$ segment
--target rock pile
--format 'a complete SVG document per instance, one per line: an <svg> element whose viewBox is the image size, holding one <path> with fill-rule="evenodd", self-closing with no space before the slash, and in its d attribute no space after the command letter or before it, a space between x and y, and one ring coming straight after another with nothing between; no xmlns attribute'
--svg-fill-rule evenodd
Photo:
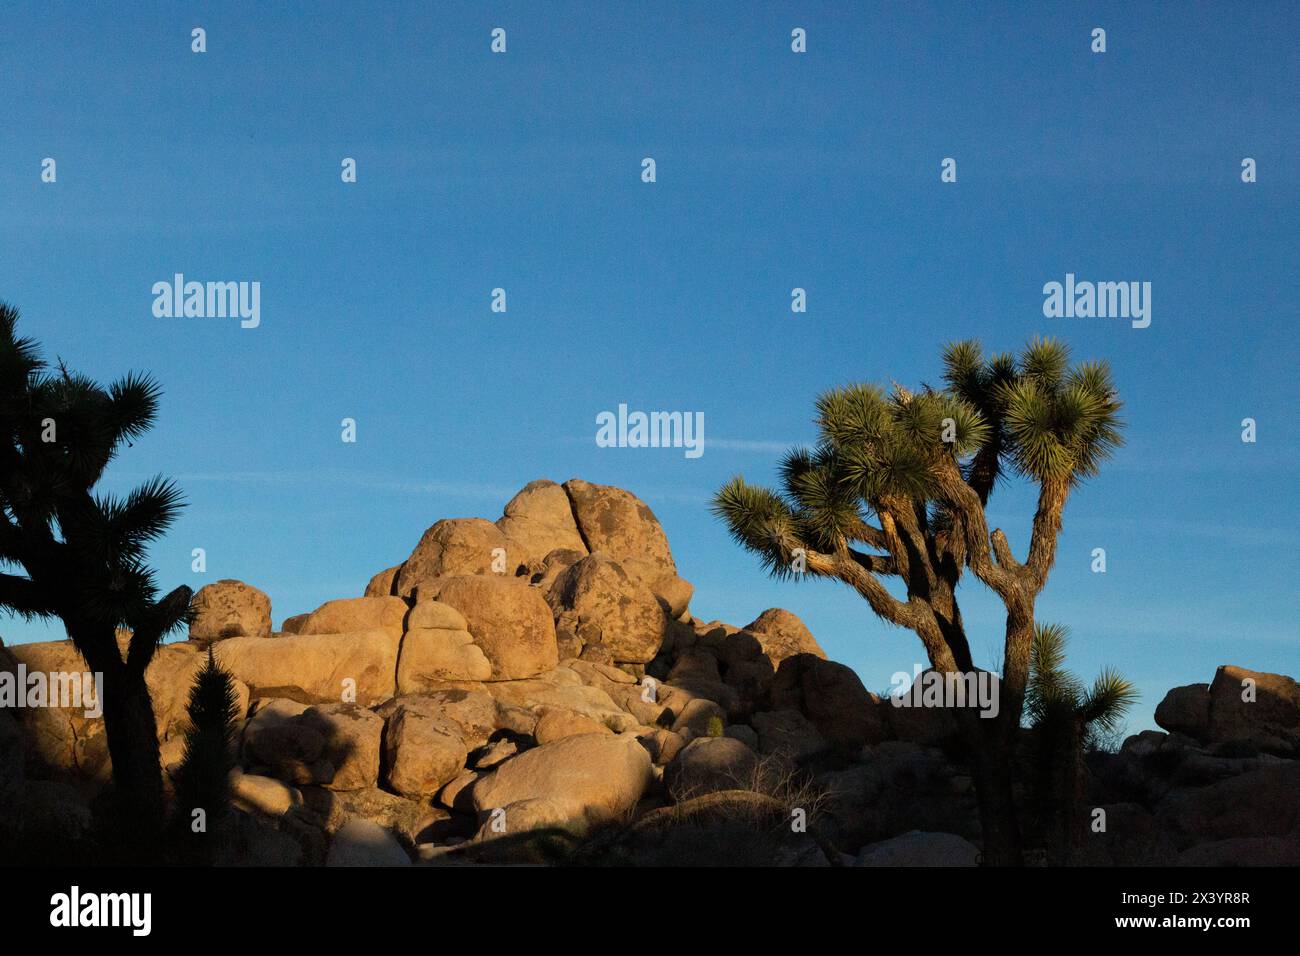
<svg viewBox="0 0 1300 956"><path fill-rule="evenodd" d="M239 766L232 783L241 825L231 862L363 864L457 861L547 835L595 838L615 821L643 833L710 820L768 820L782 833L756 862L877 865L975 862L979 830L970 775L950 756L951 713L895 708L867 691L851 669L829 660L797 615L773 607L744 627L697 619L689 609L694 588L679 576L665 533L650 508L628 491L577 480L533 481L511 499L499 520L441 519L426 531L406 560L373 576L360 597L339 597L272 630L268 595L242 581L215 581L196 594L190 640L162 648L148 673L165 768L173 774L182 755L186 694L209 645L240 693ZM1223 667L1213 685L1172 690L1158 716L1171 735L1138 734L1099 771L1114 818L1152 835L1153 853L1182 853L1188 863L1248 852L1239 845L1205 847L1206 840L1273 839L1295 829L1300 705L1295 684L1275 675L1252 674L1267 706L1242 709L1231 693L1244 671ZM1 804L32 816L34 800L78 808L108 777L102 722L70 707L0 715ZM0 668L77 672L85 666L68 642L0 648ZM1268 820L1243 823L1233 786L1271 787L1279 803ZM1165 752L1171 778L1160 793L1147 757Z"/></svg>

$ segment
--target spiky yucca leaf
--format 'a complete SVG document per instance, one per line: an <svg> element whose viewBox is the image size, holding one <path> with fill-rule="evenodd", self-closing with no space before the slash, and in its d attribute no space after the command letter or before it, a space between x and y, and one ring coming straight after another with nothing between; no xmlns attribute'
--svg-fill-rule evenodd
<svg viewBox="0 0 1300 956"><path fill-rule="evenodd" d="M204 810L210 824L214 824L229 802L229 776L235 765L234 739L238 712L238 697L231 674L217 664L210 645L206 663L197 674L189 692L187 711L189 723L185 736L184 753L176 779L177 825L183 829L191 829L193 810Z"/></svg>
<svg viewBox="0 0 1300 956"><path fill-rule="evenodd" d="M1080 700L1079 711L1080 719L1086 724L1094 724L1108 732L1113 732L1119 725L1124 715L1140 696L1135 686L1109 667L1104 669L1094 682L1092 689Z"/></svg>

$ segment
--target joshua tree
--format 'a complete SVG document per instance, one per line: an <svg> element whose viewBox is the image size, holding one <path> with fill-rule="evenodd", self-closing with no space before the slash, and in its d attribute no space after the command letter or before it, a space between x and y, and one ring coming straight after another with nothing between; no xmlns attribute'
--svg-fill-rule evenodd
<svg viewBox="0 0 1300 956"><path fill-rule="evenodd" d="M1034 771L1033 790L1043 833L1048 845L1049 861L1055 864L1068 864L1082 830L1083 757L1096 744L1098 733L1113 733L1138 695L1135 687L1110 668L1104 669L1088 690L1064 665L1068 630L1060 625L1036 625L1025 702L1025 716L1030 728L1030 761Z"/></svg>
<svg viewBox="0 0 1300 956"><path fill-rule="evenodd" d="M229 776L235 765L234 744L235 724L238 714L238 699L232 676L217 664L210 645L207 663L196 676L187 703L189 726L186 731L184 755L177 775L175 823L178 831L197 857L210 859L211 842L200 844L194 838L195 811L203 811L205 827L198 832L215 834L220 831L229 801Z"/></svg>
<svg viewBox="0 0 1300 956"><path fill-rule="evenodd" d="M145 564L145 546L164 532L182 506L179 492L172 483L157 477L122 498L94 495L92 491L118 450L153 425L160 391L151 379L131 373L106 388L60 364L52 370L41 360L34 340L16 337L17 310L0 303L0 565L23 570L25 574L0 573L0 605L26 617L58 617L91 670L103 676L103 713L118 805L128 817L123 831L146 847L162 822L162 787L155 719L144 674L161 639L186 619L191 590L181 586L159 600L152 571ZM130 642L119 646L117 628L131 629Z"/></svg>
<svg viewBox="0 0 1300 956"><path fill-rule="evenodd" d="M780 578L800 573L838 579L856 590L883 620L915 631L936 671L965 674L976 669L956 598L958 584L967 568L999 596L1007 610L998 717L981 721L970 707L960 712L974 767L987 863L1016 865L1023 860L1012 792L1012 756L1019 730L1034 635L1034 606L1054 562L1064 506L1073 487L1092 474L1121 441L1118 399L1105 363L1086 363L1071 368L1065 344L1036 338L1018 356L999 354L986 359L977 341L950 344L943 352L945 387L910 391L896 384L890 393L871 385L854 385L829 391L816 402L820 440L814 449L794 448L781 463L781 493L733 479L716 494L714 507L739 543L760 556L767 570ZM990 530L984 510L996 485L1010 473L1036 483L1039 493L1025 560L1016 559L1002 530ZM899 578L907 595L899 599L883 583L889 577Z"/></svg>

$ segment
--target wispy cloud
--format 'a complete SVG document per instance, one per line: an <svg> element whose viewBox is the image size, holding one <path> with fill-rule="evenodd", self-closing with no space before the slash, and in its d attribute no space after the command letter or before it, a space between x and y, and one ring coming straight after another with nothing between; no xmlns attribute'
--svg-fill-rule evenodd
<svg viewBox="0 0 1300 956"><path fill-rule="evenodd" d="M293 487L331 485L408 494L444 495L457 497L507 499L519 489L485 483L433 481L369 474L322 470L318 471L268 471L200 472L183 473L172 476L178 483L203 482ZM118 472L116 477L132 480L140 480L151 476L142 474Z"/></svg>
<svg viewBox="0 0 1300 956"><path fill-rule="evenodd" d="M798 443L797 442L722 438L705 437L705 450L714 448L731 451L754 452L783 454Z"/></svg>

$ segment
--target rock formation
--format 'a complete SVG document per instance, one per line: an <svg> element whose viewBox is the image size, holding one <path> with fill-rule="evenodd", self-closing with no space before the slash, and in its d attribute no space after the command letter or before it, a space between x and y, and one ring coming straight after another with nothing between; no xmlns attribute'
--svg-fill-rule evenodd
<svg viewBox="0 0 1300 956"><path fill-rule="evenodd" d="M979 830L973 791L948 712L898 708L868 692L853 670L829 660L807 627L789 610L770 608L744 627L697 619L689 609L694 588L679 576L666 535L650 508L626 490L576 480L531 482L509 501L500 520L442 519L425 531L406 560L374 575L358 597L341 596L272 630L268 595L240 581L219 581L197 592L189 640L162 647L148 673L165 767L171 773L181 758L186 694L209 645L240 691L239 766L232 781L238 828L227 862L366 864L470 862L497 854L535 854L539 845L613 858L689 863L731 827L749 828L739 862L833 865L970 865L978 859ZM1289 678L1223 666L1212 683L1172 689L1156 713L1168 733L1146 732L1129 739L1118 754L1090 754L1090 806L1107 810L1107 833L1083 844L1084 863L1296 862L1300 809L1300 692ZM108 779L102 721L72 706L0 712L0 813L11 826L79 832L89 827L85 803ZM0 671L80 672L85 666L68 641L0 648Z"/></svg>

